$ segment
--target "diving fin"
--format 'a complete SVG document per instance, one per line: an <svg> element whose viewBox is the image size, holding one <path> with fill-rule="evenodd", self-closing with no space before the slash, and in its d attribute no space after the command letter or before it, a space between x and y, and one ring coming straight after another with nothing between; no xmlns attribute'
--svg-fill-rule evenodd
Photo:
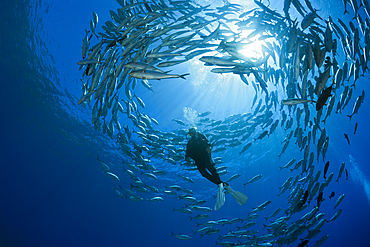
<svg viewBox="0 0 370 247"><path fill-rule="evenodd" d="M222 183L218 185L217 193L217 197L215 206L214 208L216 211L224 205L225 201L225 196L223 184Z"/></svg>
<svg viewBox="0 0 370 247"><path fill-rule="evenodd" d="M232 186L226 185L225 187L226 191L230 193L239 204L239 205L243 205L244 204L247 202L248 197L243 194L243 193L236 191L235 191L230 187Z"/></svg>

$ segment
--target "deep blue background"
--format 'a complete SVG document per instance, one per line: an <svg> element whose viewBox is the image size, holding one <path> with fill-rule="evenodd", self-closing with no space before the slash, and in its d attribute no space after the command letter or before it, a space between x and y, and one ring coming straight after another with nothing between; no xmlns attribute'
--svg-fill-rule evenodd
<svg viewBox="0 0 370 247"><path fill-rule="evenodd" d="M198 246L213 246L216 238L191 234L197 229L195 223L179 212L172 212L173 207L179 208L185 204L172 197L165 195L165 201L157 204L144 202L136 203L116 197L113 190L112 181L102 171L96 159L97 154L120 172L120 162L113 141L92 129L89 117L89 110L75 104L81 94L79 81L81 74L76 63L80 58L84 28L88 28L93 11L97 12L102 23L109 18L108 10L117 8L116 2L102 4L97 1L65 1L61 2L14 1L0 4L1 83L0 98L0 146L0 246L187 246L191 244ZM344 116L352 110L349 106L342 115L334 114L326 123L327 132L330 136L330 146L327 158L332 164L329 171L336 173L329 189L337 192L336 197L323 203L322 210L328 219L334 214L333 205L340 194L345 193L346 197L340 206L344 211L337 221L324 225L320 237L327 233L331 236L324 246L367 246L370 229L370 188L364 186L364 182L369 183L370 174L369 159L369 113L368 100L365 96L365 102L351 122ZM243 188L241 184L257 173L270 174L267 178L245 188L250 199L247 205L239 207L230 196L221 211L211 213L213 219L240 217L244 218L251 209L269 198L273 201L266 215L284 203L283 198L277 199L277 185L281 185L289 175L288 171L279 172L278 166L284 166L296 153L290 148L280 161L276 158L281 149L277 140L282 140L281 136L274 141L273 137L252 148L248 157L230 164L230 175L244 172L243 181L234 181L235 189ZM191 84L181 81L171 89L177 91L178 108L168 104L169 84L154 83L156 94L143 93L143 97L150 98L147 110L160 119L182 118L181 105L187 106L190 97L185 93ZM195 178L197 184L188 186L199 194L215 193L215 188L195 173L180 173ZM344 161L350 174L350 181L341 180L340 185L335 184L339 164ZM349 155L353 156L365 179L358 183L356 172L350 161ZM176 234L188 234L194 238L189 242L178 240L171 235L171 230ZM163 190L165 185L178 184L174 173L166 181L156 183ZM369 85L363 79L349 105L353 105L356 97ZM171 130L175 126L168 120L160 128ZM351 145L347 144L343 136L343 132L350 133ZM352 134L355 121L359 124L356 136ZM205 111L206 104L198 107L200 112ZM215 201L210 200L206 205L212 207ZM123 179L129 177L120 173ZM324 167L322 162L315 165Z"/></svg>

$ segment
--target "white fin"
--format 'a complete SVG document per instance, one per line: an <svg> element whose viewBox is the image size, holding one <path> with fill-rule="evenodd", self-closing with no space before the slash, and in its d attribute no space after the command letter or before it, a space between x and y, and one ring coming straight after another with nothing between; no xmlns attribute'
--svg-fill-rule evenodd
<svg viewBox="0 0 370 247"><path fill-rule="evenodd" d="M242 205L246 203L248 198L248 197L243 194L243 193L236 191L235 191L230 187L232 186L226 185L225 187L226 191L228 191L234 198L239 204L240 205Z"/></svg>
<svg viewBox="0 0 370 247"><path fill-rule="evenodd" d="M225 194L223 190L224 190L223 184L222 183L218 185L217 193L217 197L215 206L214 208L216 211L224 205L225 201Z"/></svg>

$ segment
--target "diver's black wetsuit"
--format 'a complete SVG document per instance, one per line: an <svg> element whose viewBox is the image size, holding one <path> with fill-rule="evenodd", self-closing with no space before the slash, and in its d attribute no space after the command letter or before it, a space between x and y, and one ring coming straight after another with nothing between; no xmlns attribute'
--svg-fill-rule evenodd
<svg viewBox="0 0 370 247"><path fill-rule="evenodd" d="M220 177L215 168L215 164L212 159L210 154L205 150L210 144L204 135L198 132L188 141L186 150L185 159L189 157L193 159L201 175L217 185L222 183ZM207 168L209 171L208 173Z"/></svg>

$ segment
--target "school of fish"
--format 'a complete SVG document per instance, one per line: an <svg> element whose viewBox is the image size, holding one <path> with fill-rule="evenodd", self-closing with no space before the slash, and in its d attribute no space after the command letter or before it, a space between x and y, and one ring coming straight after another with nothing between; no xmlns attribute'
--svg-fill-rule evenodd
<svg viewBox="0 0 370 247"><path fill-rule="evenodd" d="M320 211L320 204L329 202L336 193L326 191L336 173L327 174L331 162L325 159L329 144L329 137L325 123L335 107L338 115L346 108L353 95L358 95L348 120L352 120L364 102L365 92L356 93L356 83L369 69L367 64L370 53L370 6L367 0L343 0L345 15L354 15L347 25L342 19L333 20L330 15L324 20L308 0L283 0L282 10L269 9L267 1L254 0L254 8L246 9L240 5L228 3L220 7L202 6L192 1L142 0L133 1L117 0L119 5L116 11L110 10L111 20L106 21L101 27L105 32L98 32L98 15L94 12L82 44L82 60L77 63L83 71L83 94L77 104L92 105L92 123L95 129L116 140L123 160L123 175L116 172L98 156L98 161L105 174L115 181L114 191L117 196L135 201L161 202L168 196L174 196L185 203L184 207L172 209L181 213L190 215L190 220L197 221L197 229L193 234L212 235L219 233L224 225L237 226L226 234L219 237L218 244L224 246L267 246L295 244L302 247L307 245L312 239L321 233L321 237L311 244L316 247L324 243L329 236L321 232L321 227L329 222L334 221L341 215L342 209L337 209L346 195L341 194L333 205L335 212L332 217ZM290 169L292 174L279 188L279 196L286 194L289 208L269 209L271 213L265 213L271 199L255 207L243 218L207 220L212 209L201 205L208 201L192 196L193 191L178 185L170 185L165 188L158 188L150 184L179 169L186 171L197 170L194 164L188 165L184 160L187 130L194 125L212 142L212 151L218 172L222 177L229 172L222 162L223 153L229 149L237 149L240 156L248 153L248 149L269 137L279 128L284 129L287 136L281 141L281 152L278 157L284 156L289 145L298 148L302 156L293 158L279 170ZM137 83L154 92L149 80L173 79L184 80L190 73L178 74L164 71L165 68L188 62L194 58L212 67L211 73L231 73L238 76L246 87L252 86L255 91L251 112L231 115L222 120L208 118L209 112L197 113L195 124L178 119L173 119L179 126L178 130L171 132L156 130L157 120L144 113L146 104L135 92ZM262 53L255 57L247 57L238 51L254 41L261 41ZM177 166L173 169L158 169L150 163L153 159ZM254 229L256 219L261 214L266 215L262 231ZM244 186L260 181L264 174L257 174L245 180ZM338 184L344 171L348 181L348 173L343 162L339 167L336 180ZM170 233L181 240L190 240L191 235ZM192 177L178 174L185 182L194 183ZM241 174L233 174L226 182L241 178ZM350 144L349 135L344 133L346 141ZM292 13L300 18L291 18ZM90 44L96 38L96 45ZM195 211L204 212L196 215ZM315 157L318 165L314 165Z"/></svg>

